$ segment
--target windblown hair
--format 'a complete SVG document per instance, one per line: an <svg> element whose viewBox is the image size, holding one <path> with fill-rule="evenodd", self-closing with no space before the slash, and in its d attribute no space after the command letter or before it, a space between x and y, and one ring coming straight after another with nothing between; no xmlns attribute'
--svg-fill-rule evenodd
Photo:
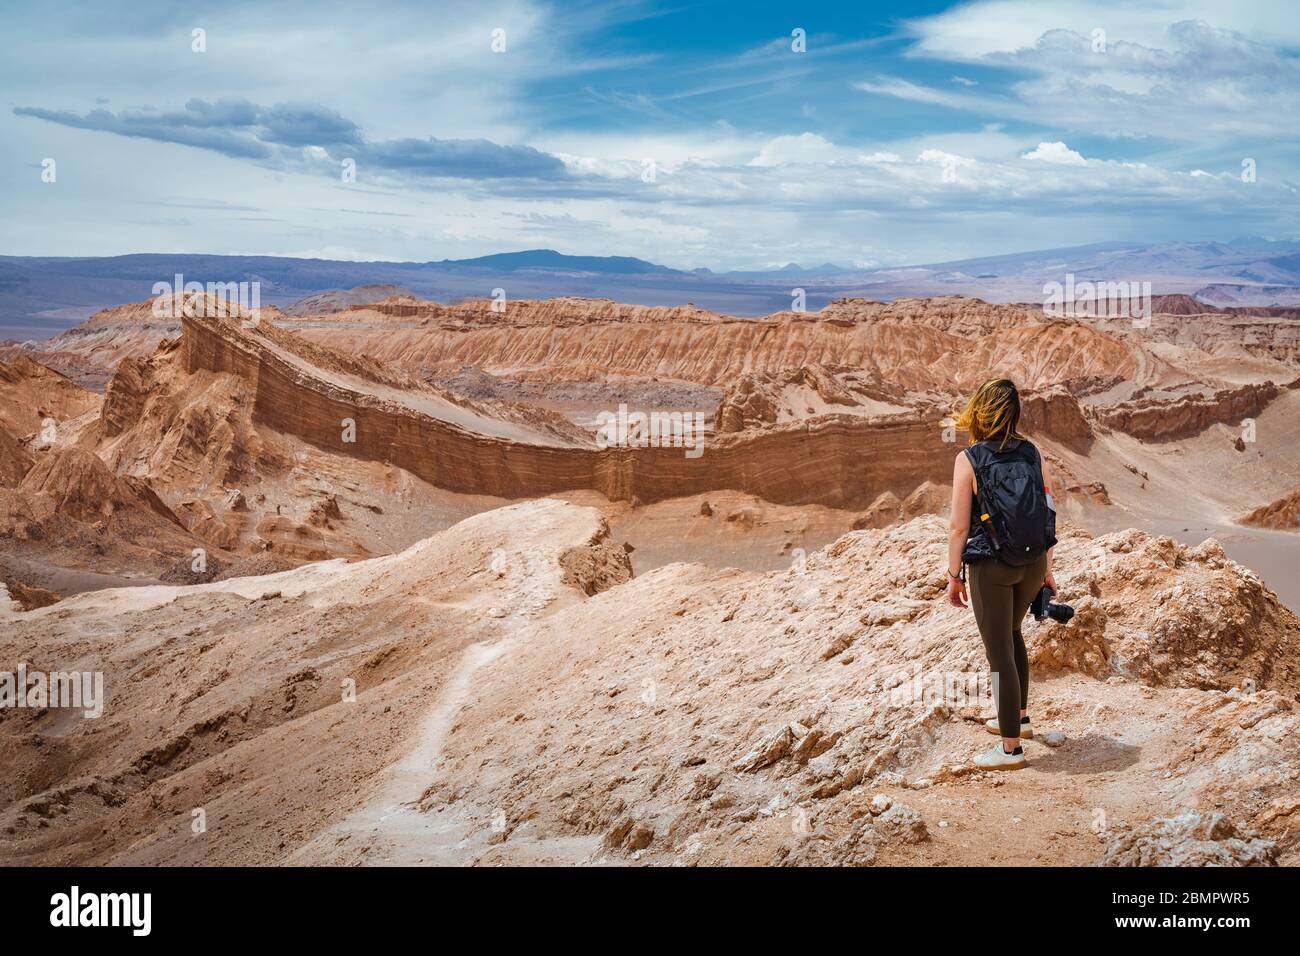
<svg viewBox="0 0 1300 956"><path fill-rule="evenodd" d="M955 422L956 428L969 432L971 444L989 440L1000 440L999 450L1009 439L1025 439L1018 431L1021 409L1020 395L1014 383L1008 379L993 379L984 383L971 397Z"/></svg>

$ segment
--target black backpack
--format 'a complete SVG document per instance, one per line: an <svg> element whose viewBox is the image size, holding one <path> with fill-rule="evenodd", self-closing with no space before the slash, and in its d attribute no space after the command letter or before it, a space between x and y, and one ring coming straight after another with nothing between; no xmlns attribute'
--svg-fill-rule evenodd
<svg viewBox="0 0 1300 956"><path fill-rule="evenodd" d="M979 510L972 514L971 531L962 557L968 562L995 557L1010 565L1023 566L1034 562L1055 544L1055 510L1045 489L1039 453L1032 443L1021 440L1010 440L1001 451L993 442L981 442L967 448L965 452L975 473L977 493L974 505Z"/></svg>

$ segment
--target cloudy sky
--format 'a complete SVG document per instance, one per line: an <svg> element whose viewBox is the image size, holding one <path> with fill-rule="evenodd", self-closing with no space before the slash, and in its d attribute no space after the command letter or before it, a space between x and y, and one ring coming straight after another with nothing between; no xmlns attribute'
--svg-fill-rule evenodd
<svg viewBox="0 0 1300 956"><path fill-rule="evenodd" d="M564 2L477 0L470 2L45 2L7 3L0 43L0 255L111 255L130 252L192 252L421 261L544 247L574 254L627 254L678 267L763 268L791 262L896 265L1110 240L1300 238L1300 19L1291 0L976 0L968 3Z"/></svg>

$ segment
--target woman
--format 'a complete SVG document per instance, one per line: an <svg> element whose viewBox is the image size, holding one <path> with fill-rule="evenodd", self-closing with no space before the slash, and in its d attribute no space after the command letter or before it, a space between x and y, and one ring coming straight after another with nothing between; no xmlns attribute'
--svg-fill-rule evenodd
<svg viewBox="0 0 1300 956"><path fill-rule="evenodd" d="M986 722L986 728L1003 739L989 752L977 756L973 763L985 769L1018 769L1027 765L1020 739L1032 737L1032 725L1027 712L1029 667L1020 624L1044 583L1055 590L1051 547L1055 542L1049 476L1036 447L1019 433L1020 399L1014 382L996 378L980 386L956 420L956 427L969 433L971 445L955 457L948 555L948 600L956 607L972 606L993 677L998 717ZM989 477L990 487L981 508L976 470ZM1014 528L1006 522L1042 522L1044 527ZM1014 550L1004 540L1019 534ZM991 518L989 510L1011 516Z"/></svg>

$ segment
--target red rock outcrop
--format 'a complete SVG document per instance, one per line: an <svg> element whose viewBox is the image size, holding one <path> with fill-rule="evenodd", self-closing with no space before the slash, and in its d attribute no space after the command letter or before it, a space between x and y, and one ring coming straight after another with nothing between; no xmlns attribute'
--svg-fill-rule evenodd
<svg viewBox="0 0 1300 956"><path fill-rule="evenodd" d="M991 374L1007 374L1029 389L1099 375L1148 382L1162 381L1173 374L1169 365L1134 342L1080 322L1049 321L1040 310L952 297L884 303L842 299L815 313L782 312L756 319L738 319L696 308L631 306L606 300L562 299L511 302L496 312L486 300L446 306L405 300L328 316L302 323L302 335L345 352L366 352L396 366L450 377L467 365L512 378L538 377L550 381L592 381L618 377L674 379L726 387L746 373L777 376L802 366L854 367L877 380L915 390L970 390ZM395 316L392 309L416 314Z"/></svg>
<svg viewBox="0 0 1300 956"><path fill-rule="evenodd" d="M1258 416L1280 392L1272 381L1216 391L1212 396L1189 395L1169 400L1139 399L1110 406L1100 406L1089 410L1095 421L1146 441L1167 441L1196 435L1215 424L1242 425L1244 419Z"/></svg>
<svg viewBox="0 0 1300 956"><path fill-rule="evenodd" d="M287 332L243 330L235 322L188 316L183 323L182 351L186 370L235 376L247 386L254 421L337 453L392 463L441 488L513 498L537 496L566 489L594 489L612 499L652 501L724 488L748 492L775 502L862 506L887 488L906 496L926 477L941 481L950 470L951 447L942 441L937 412L929 418L915 410L863 420L840 415L794 422L755 434L718 435L707 439L702 457L688 458L684 447L594 447L559 442L555 433L484 417L481 411L467 418L422 402L419 394L379 388L362 377L333 375L311 351L295 357Z"/></svg>
<svg viewBox="0 0 1300 956"><path fill-rule="evenodd" d="M114 472L146 476L190 494L239 486L245 480L258 472L283 470L289 464L279 451L267 443L252 425L250 384L237 376L206 374L183 376L175 361L181 358L180 339L164 340L156 354L147 360L125 358L108 386L99 422L83 439L83 444L100 449Z"/></svg>
<svg viewBox="0 0 1300 956"><path fill-rule="evenodd" d="M902 411L918 403L910 401L902 388L886 385L854 369L807 365L776 374L746 373L725 392L715 416L717 433L730 433L825 414L849 413L876 415Z"/></svg>
<svg viewBox="0 0 1300 956"><path fill-rule="evenodd" d="M287 317L270 307L260 310L261 318L301 330L304 336L350 354L369 354L388 366L444 379L471 365L496 375L549 382L670 379L727 387L745 372L776 374L808 364L862 367L877 377L911 389L970 390L990 373L1009 375L1027 389L1063 383L1078 395L1088 381L1134 382L1140 385L1185 381L1178 354L1150 349L1152 340L1191 350L1190 366L1215 365L1216 357L1257 356L1249 381L1279 376L1272 363L1300 361L1300 325L1281 316L1254 314L1155 315L1140 336L1116 323L1052 320L1036 306L992 304L960 296L875 302L862 299L840 299L813 313L780 312L749 320L722 315L693 306L645 307L598 299L566 298L501 302L474 300L447 305L402 295L340 311L328 296L321 300L322 314ZM71 376L102 384L122 357L146 357L161 339L179 334L178 319L155 315L152 301L107 310L45 345L40 357ZM1205 380L1221 387L1244 379L1210 374ZM1171 298L1169 308L1184 308Z"/></svg>
<svg viewBox="0 0 1300 956"><path fill-rule="evenodd" d="M1269 503L1256 508L1237 519L1240 523L1253 526L1283 530L1300 529L1300 486L1287 494Z"/></svg>
<svg viewBox="0 0 1300 956"><path fill-rule="evenodd" d="M56 427L66 421L77 418L99 407L101 397L78 385L65 376L34 361L20 352L10 362L0 362L0 426L20 438L39 432L47 421L53 421Z"/></svg>
<svg viewBox="0 0 1300 956"><path fill-rule="evenodd" d="M7 555L39 568L76 568L99 574L144 577L156 574L207 543L192 535L144 478L116 475L92 452L75 446L56 448L41 455L16 488L0 488L0 540Z"/></svg>
<svg viewBox="0 0 1300 956"><path fill-rule="evenodd" d="M1026 433L1048 438L1081 453L1086 453L1094 439L1093 431L1077 399L1063 387L1058 386L1024 394L1022 402L1022 419Z"/></svg>
<svg viewBox="0 0 1300 956"><path fill-rule="evenodd" d="M106 521L124 510L134 515L146 511L179 528L183 525L144 480L115 476L97 456L81 448L71 447L52 451L40 457L18 486L25 495L47 498L50 505L60 514L90 525Z"/></svg>
<svg viewBox="0 0 1300 956"><path fill-rule="evenodd" d="M33 462L32 457L6 429L0 426L0 487L13 487L19 484L30 468Z"/></svg>

